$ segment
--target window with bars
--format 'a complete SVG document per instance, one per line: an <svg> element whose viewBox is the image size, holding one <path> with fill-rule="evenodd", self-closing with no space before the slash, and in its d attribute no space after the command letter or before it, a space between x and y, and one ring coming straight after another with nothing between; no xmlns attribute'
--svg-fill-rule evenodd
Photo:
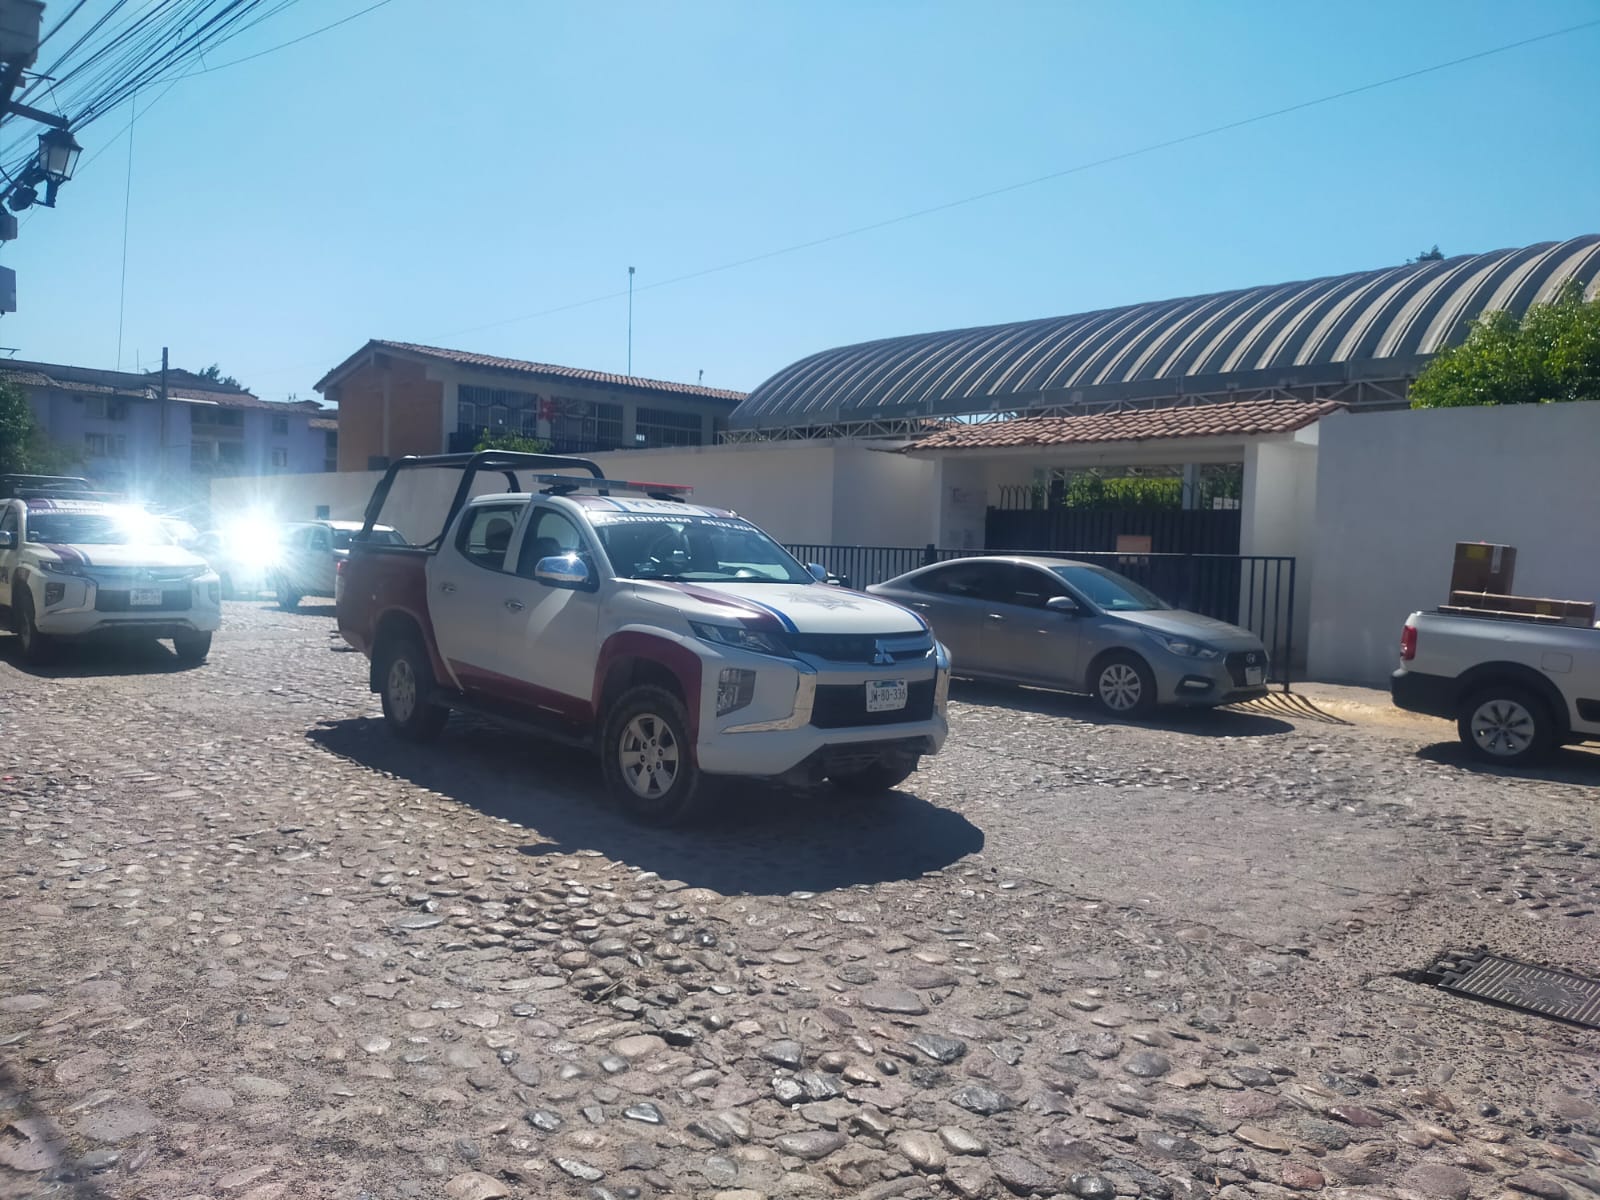
<svg viewBox="0 0 1600 1200"><path fill-rule="evenodd" d="M556 397L551 400L551 440L556 448L574 452L583 452L622 447L623 405L614 403L592 402Z"/></svg>
<svg viewBox="0 0 1600 1200"><path fill-rule="evenodd" d="M458 394L458 430L464 433L492 432L537 436L540 398L536 393L461 385Z"/></svg>
<svg viewBox="0 0 1600 1200"><path fill-rule="evenodd" d="M118 434L89 433L85 435L85 453L92 457L104 457L121 458L126 456L126 436Z"/></svg>
<svg viewBox="0 0 1600 1200"><path fill-rule="evenodd" d="M668 409L642 407L637 410L635 423L637 444L648 447L665 446L698 445L703 444L703 423L700 413Z"/></svg>

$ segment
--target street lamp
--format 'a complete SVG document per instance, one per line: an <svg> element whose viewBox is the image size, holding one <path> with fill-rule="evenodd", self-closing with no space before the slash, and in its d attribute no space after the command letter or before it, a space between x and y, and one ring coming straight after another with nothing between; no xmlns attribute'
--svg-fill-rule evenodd
<svg viewBox="0 0 1600 1200"><path fill-rule="evenodd" d="M62 183L69 181L73 176L82 148L69 130L62 128L52 128L39 135L39 144L36 159L36 166L47 184L45 206L53 207L57 188Z"/></svg>

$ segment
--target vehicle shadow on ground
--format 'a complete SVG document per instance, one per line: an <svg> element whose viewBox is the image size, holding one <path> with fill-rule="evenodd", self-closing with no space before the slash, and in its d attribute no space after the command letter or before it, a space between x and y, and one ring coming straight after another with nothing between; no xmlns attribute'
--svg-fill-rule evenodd
<svg viewBox="0 0 1600 1200"><path fill-rule="evenodd" d="M1540 765L1511 766L1488 763L1472 757L1458 740L1422 746L1415 754L1419 759L1489 776L1534 781L1564 783L1590 787L1600 784L1600 755L1591 750L1572 747L1559 747L1548 761Z"/></svg>
<svg viewBox="0 0 1600 1200"><path fill-rule="evenodd" d="M23 660L18 639L14 636L0 636L0 661L5 661L19 671L40 678L84 678L100 676L178 673L196 669L203 664L185 663L179 659L169 645L155 640L62 642L53 647L49 659L41 663L30 663Z"/></svg>
<svg viewBox="0 0 1600 1200"><path fill-rule="evenodd" d="M264 610L288 616L335 618L337 614L336 604L330 600L325 603L308 602L303 600L300 604L291 609L283 609L272 600L261 605Z"/></svg>
<svg viewBox="0 0 1600 1200"><path fill-rule="evenodd" d="M952 682L951 699L959 703L1064 718L1083 723L1101 725L1135 725L1199 737L1258 737L1293 733L1294 725L1278 718L1232 708L1164 708L1148 719L1126 720L1112 717L1100 711L1090 697L1017 685L1013 686L958 679Z"/></svg>
<svg viewBox="0 0 1600 1200"><path fill-rule="evenodd" d="M984 848L984 833L963 816L917 798L915 774L902 790L869 801L848 800L826 789L808 793L745 780L730 781L719 809L693 828L668 830L645 828L631 822L605 800L596 762L591 756L455 717L437 745L418 747L399 743L375 717L326 722L308 732L311 741L350 761L406 780L493 816L526 825L536 838L521 850L530 855L593 850L643 871L726 894L785 895L797 891L816 892L913 878L948 866Z"/></svg>

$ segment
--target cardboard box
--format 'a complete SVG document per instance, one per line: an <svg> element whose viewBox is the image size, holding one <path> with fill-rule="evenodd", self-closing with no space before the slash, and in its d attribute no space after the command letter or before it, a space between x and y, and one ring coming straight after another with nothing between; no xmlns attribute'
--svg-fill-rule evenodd
<svg viewBox="0 0 1600 1200"><path fill-rule="evenodd" d="M1516 549L1512 546L1472 542L1456 544L1450 591L1484 592L1505 595L1512 594L1513 588Z"/></svg>

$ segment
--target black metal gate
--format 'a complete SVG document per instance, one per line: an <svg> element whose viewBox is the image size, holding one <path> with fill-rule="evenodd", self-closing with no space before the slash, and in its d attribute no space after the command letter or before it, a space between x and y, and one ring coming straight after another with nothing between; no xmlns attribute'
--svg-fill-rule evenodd
<svg viewBox="0 0 1600 1200"><path fill-rule="evenodd" d="M1237 555L1241 544L1241 511L1237 509L1205 510L1158 509L1081 509L1059 506L1047 508L988 508L986 521L985 546L1006 547L1016 552L1114 552L1120 550L1119 538L1149 538L1149 542L1138 548L1148 553Z"/></svg>

